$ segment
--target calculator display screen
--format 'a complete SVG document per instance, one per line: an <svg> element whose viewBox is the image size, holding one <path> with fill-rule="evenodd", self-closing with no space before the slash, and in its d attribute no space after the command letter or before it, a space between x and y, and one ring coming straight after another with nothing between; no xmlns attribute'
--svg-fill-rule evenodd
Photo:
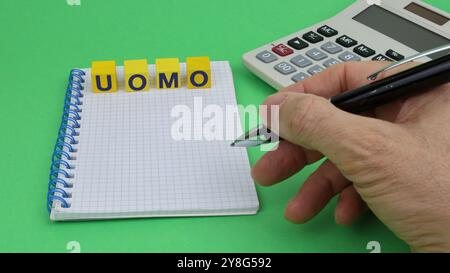
<svg viewBox="0 0 450 273"><path fill-rule="evenodd" d="M449 43L450 40L442 36L428 30L383 8L376 5L372 5L352 18L353 19L409 47L419 52L421 52L436 47ZM430 56L432 59L445 55L445 53L440 54L435 54Z"/></svg>

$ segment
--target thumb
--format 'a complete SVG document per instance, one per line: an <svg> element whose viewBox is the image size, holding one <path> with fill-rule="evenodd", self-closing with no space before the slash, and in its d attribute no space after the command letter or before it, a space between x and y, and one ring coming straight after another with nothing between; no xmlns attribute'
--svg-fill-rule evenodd
<svg viewBox="0 0 450 273"><path fill-rule="evenodd" d="M377 153L386 148L389 141L397 129L397 127L388 122L368 117L360 116L345 112L337 108L324 98L314 95L295 92L280 92L267 98L264 103L270 111L267 112L273 117L262 117L266 125L276 132L279 128L279 135L286 140L290 142L301 146L305 148L319 151L336 164L342 163L342 160L352 160L367 159L373 153ZM279 106L279 112L278 124L273 124L278 120L273 118L275 106Z"/></svg>

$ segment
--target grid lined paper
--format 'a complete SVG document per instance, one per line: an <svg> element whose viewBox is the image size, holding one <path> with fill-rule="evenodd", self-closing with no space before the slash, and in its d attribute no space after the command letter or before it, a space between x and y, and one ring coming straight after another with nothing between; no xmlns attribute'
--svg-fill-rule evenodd
<svg viewBox="0 0 450 273"><path fill-rule="evenodd" d="M83 99L81 124L78 148L76 155L73 184L71 191L70 208L62 208L58 203L54 206L51 216L54 220L137 217L212 215L245 214L255 214L259 205L254 185L250 175L249 160L245 149L231 148L229 140L174 140L171 135L172 124L179 118L170 116L174 105L185 105L189 107L194 119L194 98L202 98L203 108L211 104L219 105L225 112L226 105L236 105L233 81L229 62L211 62L212 89L188 90L183 80L181 88L160 90L154 88L154 79L150 91L128 93L123 90L123 67L117 67L119 91L115 93L101 94L92 94L91 87L90 70L86 69L86 88ZM185 64L181 63L181 79L185 78ZM155 76L154 65L149 65L150 77ZM191 131L193 137L195 124Z"/></svg>

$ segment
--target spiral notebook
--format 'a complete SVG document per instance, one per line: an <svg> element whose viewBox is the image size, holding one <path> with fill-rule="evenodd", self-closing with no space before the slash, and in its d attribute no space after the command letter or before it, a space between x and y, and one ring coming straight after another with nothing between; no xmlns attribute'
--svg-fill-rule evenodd
<svg viewBox="0 0 450 273"><path fill-rule="evenodd" d="M61 125L52 158L47 199L47 205L52 220L73 220L142 217L219 215L254 214L258 211L259 204L254 184L251 178L248 156L245 149L231 148L229 140L174 140L171 134L171 128L175 118L170 114L175 105L185 105L193 110L195 101L201 99L203 106L214 104L224 108L228 105L236 105L232 74L228 61L211 62L213 88L193 90L185 87L164 90L152 88L148 91L138 92L125 92L120 83L124 81L123 67L116 68L119 85L119 92L104 94L93 93L91 89L90 69L75 69L71 71L67 88ZM181 63L181 79L185 74L185 64ZM154 74L154 65L149 65L150 75ZM192 134L199 127L194 124ZM236 136L242 133L237 129Z"/></svg>

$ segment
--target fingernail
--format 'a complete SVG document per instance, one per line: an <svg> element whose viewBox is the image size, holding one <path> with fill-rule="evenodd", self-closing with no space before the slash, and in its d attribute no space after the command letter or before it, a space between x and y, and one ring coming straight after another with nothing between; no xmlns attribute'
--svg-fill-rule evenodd
<svg viewBox="0 0 450 273"><path fill-rule="evenodd" d="M340 225L344 225L344 223L342 223L342 213L340 207L339 209L339 204L338 204L335 209L334 217L335 219L336 224Z"/></svg>
<svg viewBox="0 0 450 273"><path fill-rule="evenodd" d="M286 99L287 95L288 94L284 93L279 92L275 94L270 96L265 100L264 104L267 105L281 105L284 100Z"/></svg>

